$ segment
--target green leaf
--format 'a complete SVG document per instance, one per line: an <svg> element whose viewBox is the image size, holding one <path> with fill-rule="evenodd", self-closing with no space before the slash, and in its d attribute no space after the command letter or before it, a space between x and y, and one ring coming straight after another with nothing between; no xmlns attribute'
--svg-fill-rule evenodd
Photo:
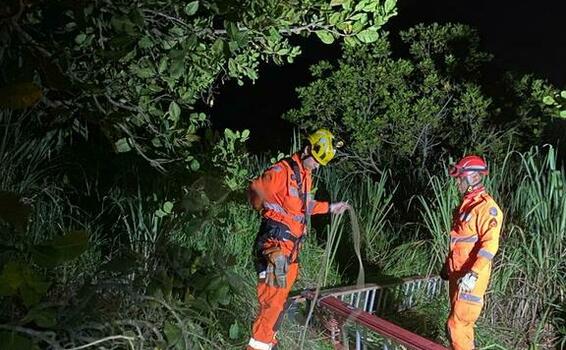
<svg viewBox="0 0 566 350"><path fill-rule="evenodd" d="M343 4L344 2L344 0L331 0L330 5L331 7L335 6L339 6Z"/></svg>
<svg viewBox="0 0 566 350"><path fill-rule="evenodd" d="M559 114L561 118L566 118L566 110L561 110Z"/></svg>
<svg viewBox="0 0 566 350"><path fill-rule="evenodd" d="M235 340L239 338L241 333L240 328L238 322L234 322L230 327L229 331L229 335L230 339Z"/></svg>
<svg viewBox="0 0 566 350"><path fill-rule="evenodd" d="M19 288L22 284L24 282L24 278L23 274L21 270L21 264L14 262L8 262L4 267L2 275L3 276L3 280L7 282L10 287L15 290Z"/></svg>
<svg viewBox="0 0 566 350"><path fill-rule="evenodd" d="M232 22L226 22L225 25L227 32L228 36L233 39L233 40L238 41L240 35L240 31L236 23Z"/></svg>
<svg viewBox="0 0 566 350"><path fill-rule="evenodd" d="M355 5L354 10L355 12L363 10L364 7L367 6L368 2L368 0L360 0L362 1L357 1L356 6Z"/></svg>
<svg viewBox="0 0 566 350"><path fill-rule="evenodd" d="M76 42L79 46L80 45L85 42L86 38L87 38L86 34L82 33L79 33L75 38L75 44Z"/></svg>
<svg viewBox="0 0 566 350"><path fill-rule="evenodd" d="M5 274L1 274L0 277L0 297L5 296L13 296L17 294L17 289L13 289L9 284L7 281Z"/></svg>
<svg viewBox="0 0 566 350"><path fill-rule="evenodd" d="M168 348L169 348L173 345L177 349L181 349L183 341L181 329L176 325L173 324L169 322L165 323L164 331L168 344Z"/></svg>
<svg viewBox="0 0 566 350"><path fill-rule="evenodd" d="M166 70L168 65L168 59L167 57L163 57L160 62L158 68L158 72L159 74L163 74Z"/></svg>
<svg viewBox="0 0 566 350"><path fill-rule="evenodd" d="M140 68L134 72L139 77L144 79L152 77L155 75L155 72L153 68L149 67L142 67L144 68Z"/></svg>
<svg viewBox="0 0 566 350"><path fill-rule="evenodd" d="M111 18L111 24L114 29L118 32L123 32L128 34L129 35L135 35L137 30L135 24L128 18L124 16L118 15L116 15Z"/></svg>
<svg viewBox="0 0 566 350"><path fill-rule="evenodd" d="M378 31L370 29L366 29L358 33L356 36L361 42L366 43L371 43L376 41L379 37Z"/></svg>
<svg viewBox="0 0 566 350"><path fill-rule="evenodd" d="M33 106L40 100L43 95L42 90L32 82L24 82L22 83L16 83L0 88L0 107L16 109L21 109Z"/></svg>
<svg viewBox="0 0 566 350"><path fill-rule="evenodd" d="M52 308L48 308L37 306L30 310L26 316L22 319L22 323L25 324L31 322L35 322L39 326L45 328L51 328L57 325L56 315L56 311Z"/></svg>
<svg viewBox="0 0 566 350"><path fill-rule="evenodd" d="M179 105L174 101L172 101L169 106L169 114L172 120L176 122L179 120L181 112L181 109Z"/></svg>
<svg viewBox="0 0 566 350"><path fill-rule="evenodd" d="M192 1L185 6L185 13L189 16L193 16L197 11L199 7L199 2L197 1Z"/></svg>
<svg viewBox="0 0 566 350"><path fill-rule="evenodd" d="M239 45L237 41L231 41L229 42L228 43L228 47L231 53L237 53L238 48L239 50Z"/></svg>
<svg viewBox="0 0 566 350"><path fill-rule="evenodd" d="M345 21L337 24L336 27L340 30L347 32L351 32L352 24L352 22L350 21Z"/></svg>
<svg viewBox="0 0 566 350"><path fill-rule="evenodd" d="M329 23L332 25L335 25L340 22L341 18L341 13L337 12L336 12L332 14L329 19Z"/></svg>
<svg viewBox="0 0 566 350"><path fill-rule="evenodd" d="M48 290L51 283L45 280L43 276L33 269L28 265L22 265L22 273L24 278L26 289L32 289L36 292L41 296L45 294ZM22 286L20 290L24 287Z"/></svg>
<svg viewBox="0 0 566 350"><path fill-rule="evenodd" d="M357 37L351 36L346 36L344 39L345 44L348 46L353 47L359 44L359 40L355 38Z"/></svg>
<svg viewBox="0 0 566 350"><path fill-rule="evenodd" d="M14 226L14 227L18 233L24 233L27 227L29 219L32 209L30 205L22 203L20 195L12 192L0 191L0 219Z"/></svg>
<svg viewBox="0 0 566 350"><path fill-rule="evenodd" d="M144 36L139 42L139 44L138 44L140 48L145 49L153 47L153 42L150 37L146 36Z"/></svg>
<svg viewBox="0 0 566 350"><path fill-rule="evenodd" d="M566 99L566 90L560 92L560 96L565 99Z"/></svg>
<svg viewBox="0 0 566 350"><path fill-rule="evenodd" d="M214 291L214 301L215 301L219 304L225 306L229 305L231 300L230 293L230 288L228 284L224 284L219 288Z"/></svg>
<svg viewBox="0 0 566 350"><path fill-rule="evenodd" d="M395 9L396 5L396 0L386 0L384 6L385 12L388 13L392 12Z"/></svg>
<svg viewBox="0 0 566 350"><path fill-rule="evenodd" d="M190 163L190 169L193 171L198 171L200 167L200 166L199 162L195 159L193 159Z"/></svg>
<svg viewBox="0 0 566 350"><path fill-rule="evenodd" d="M115 151L118 153L123 153L131 151L131 147L129 142L129 138L122 138L118 140L117 140L114 145Z"/></svg>
<svg viewBox="0 0 566 350"><path fill-rule="evenodd" d="M33 260L36 264L42 267L49 268L55 267L55 266L59 265L62 259L57 249L49 245L42 244L40 245L36 245L31 247L31 251Z"/></svg>
<svg viewBox="0 0 566 350"><path fill-rule="evenodd" d="M173 203L166 201L163 205L163 210L165 213L170 214L172 211L173 207Z"/></svg>
<svg viewBox="0 0 566 350"><path fill-rule="evenodd" d="M223 39L217 38L212 47L213 52L214 52L220 55L225 53L224 52L225 43Z"/></svg>
<svg viewBox="0 0 566 350"><path fill-rule="evenodd" d="M19 290L23 303L28 307L34 306L34 305L38 304L41 299L41 294L31 288L23 288Z"/></svg>
<svg viewBox="0 0 566 350"><path fill-rule="evenodd" d="M244 140L248 139L249 135L250 135L250 131L247 129L243 130L242 133L241 138Z"/></svg>
<svg viewBox="0 0 566 350"><path fill-rule="evenodd" d="M275 42L277 42L281 40L282 38L281 34L279 32L276 28L272 27L269 30L269 34L270 34L269 38Z"/></svg>
<svg viewBox="0 0 566 350"><path fill-rule="evenodd" d="M232 140L236 138L236 134L230 129L226 128L224 132L225 137L228 139Z"/></svg>
<svg viewBox="0 0 566 350"><path fill-rule="evenodd" d="M87 249L88 245L88 236L86 232L81 230L73 231L61 237L56 238L51 241L50 245L57 249L61 257L63 262L74 259L80 256Z"/></svg>
<svg viewBox="0 0 566 350"><path fill-rule="evenodd" d="M134 253L130 252L126 252L125 254L119 257L114 258L102 266L102 271L107 271L119 273L126 274L133 272L137 267L138 261L138 257Z"/></svg>
<svg viewBox="0 0 566 350"><path fill-rule="evenodd" d="M322 42L326 44L332 44L334 41L334 36L329 32L325 30L319 30L315 32Z"/></svg>
<svg viewBox="0 0 566 350"><path fill-rule="evenodd" d="M139 9L141 8L135 8L130 12L129 17L130 20L131 18L132 23L140 27L143 27L145 24L145 19L141 10Z"/></svg>
<svg viewBox="0 0 566 350"><path fill-rule="evenodd" d="M555 99L551 96L544 96L543 101L544 104L548 105L552 105L556 103Z"/></svg>
<svg viewBox="0 0 566 350"><path fill-rule="evenodd" d="M171 60L171 64L169 70L171 78L176 79L177 79L182 76L185 72L185 55L183 51L179 50L175 50L170 52Z"/></svg>
<svg viewBox="0 0 566 350"><path fill-rule="evenodd" d="M162 218L168 215L169 214L165 213L162 209L158 209L155 211L155 215L160 218Z"/></svg>
<svg viewBox="0 0 566 350"><path fill-rule="evenodd" d="M359 22L366 23L368 18L368 17L367 13L358 13L350 18L350 20L357 21L361 21Z"/></svg>

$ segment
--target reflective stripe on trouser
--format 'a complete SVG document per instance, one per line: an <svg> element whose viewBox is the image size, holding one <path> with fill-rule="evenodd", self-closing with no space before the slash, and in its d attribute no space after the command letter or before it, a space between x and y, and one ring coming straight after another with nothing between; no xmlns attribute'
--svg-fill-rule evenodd
<svg viewBox="0 0 566 350"><path fill-rule="evenodd" d="M247 348L247 349L252 350L250 349L257 350L270 350L272 349L272 345L269 343L259 342L261 341L256 340L253 338L252 337L249 341Z"/></svg>
<svg viewBox="0 0 566 350"><path fill-rule="evenodd" d="M287 273L287 283L286 288L280 288L273 286L269 286L264 279L260 279L257 286L258 299L259 303L259 309L258 314L252 326L252 334L251 338L262 343L272 344L276 344L275 336L277 331L277 327L285 307L288 295L298 275L298 263L291 263ZM248 346L248 349L261 349Z"/></svg>
<svg viewBox="0 0 566 350"><path fill-rule="evenodd" d="M483 298L489 282L491 269L489 267L478 275L478 280L474 289L468 293L461 293L458 289L458 280L463 275L456 273L451 275L449 280L451 309L447 324L451 347L455 350L470 350L474 349L474 327L475 323L479 317L483 306Z"/></svg>

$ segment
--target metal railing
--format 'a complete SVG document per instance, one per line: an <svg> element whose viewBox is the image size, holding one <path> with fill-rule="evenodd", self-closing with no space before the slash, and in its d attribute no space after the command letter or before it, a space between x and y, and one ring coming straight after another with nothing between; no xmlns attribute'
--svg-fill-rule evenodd
<svg viewBox="0 0 566 350"><path fill-rule="evenodd" d="M404 279L400 282L396 283L382 285L372 284L366 284L362 287L352 286L321 290L320 297L333 296L350 305L371 313L380 314L387 308L395 307L397 311L403 311L411 308L415 306L417 301L431 300L440 294L444 287L444 282L437 276L427 278L421 277Z"/></svg>
<svg viewBox="0 0 566 350"><path fill-rule="evenodd" d="M384 285L368 284L361 287L357 286L342 287L323 290L316 299L319 315L323 313L332 315L333 329L329 329L331 340L337 349L349 349L350 345L354 345L356 350L375 349L387 350L396 349L439 350L446 348L429 340L400 327L378 316L383 314L387 311L403 311L414 307L418 301L431 300L442 292L444 285L443 281L437 276L428 278L415 278L405 279L398 283ZM306 291L301 296L312 301L315 297L314 291Z"/></svg>

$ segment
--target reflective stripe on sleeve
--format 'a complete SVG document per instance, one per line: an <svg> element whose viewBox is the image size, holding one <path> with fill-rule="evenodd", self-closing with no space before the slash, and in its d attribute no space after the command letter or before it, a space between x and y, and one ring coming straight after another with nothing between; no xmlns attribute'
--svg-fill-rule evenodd
<svg viewBox="0 0 566 350"><path fill-rule="evenodd" d="M478 241L478 236L476 235L471 235L473 236L461 237L451 237L451 243L455 244L456 243L474 243Z"/></svg>
<svg viewBox="0 0 566 350"><path fill-rule="evenodd" d="M478 253L478 257L479 256L483 257L489 260L492 260L494 256L494 254L493 254L488 251L484 249L480 249Z"/></svg>
<svg viewBox="0 0 566 350"><path fill-rule="evenodd" d="M461 293L459 297L459 299L476 303L482 303L482 298L474 295L465 293Z"/></svg>

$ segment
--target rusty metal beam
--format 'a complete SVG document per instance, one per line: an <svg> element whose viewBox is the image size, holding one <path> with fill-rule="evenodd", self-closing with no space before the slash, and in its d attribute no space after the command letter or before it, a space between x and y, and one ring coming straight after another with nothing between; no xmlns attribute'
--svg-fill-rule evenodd
<svg viewBox="0 0 566 350"><path fill-rule="evenodd" d="M354 322L367 328L410 349L417 350L448 350L447 348L409 331L386 320L369 313L353 307L332 296L328 296L317 300L317 305L321 307L325 308L339 316Z"/></svg>

